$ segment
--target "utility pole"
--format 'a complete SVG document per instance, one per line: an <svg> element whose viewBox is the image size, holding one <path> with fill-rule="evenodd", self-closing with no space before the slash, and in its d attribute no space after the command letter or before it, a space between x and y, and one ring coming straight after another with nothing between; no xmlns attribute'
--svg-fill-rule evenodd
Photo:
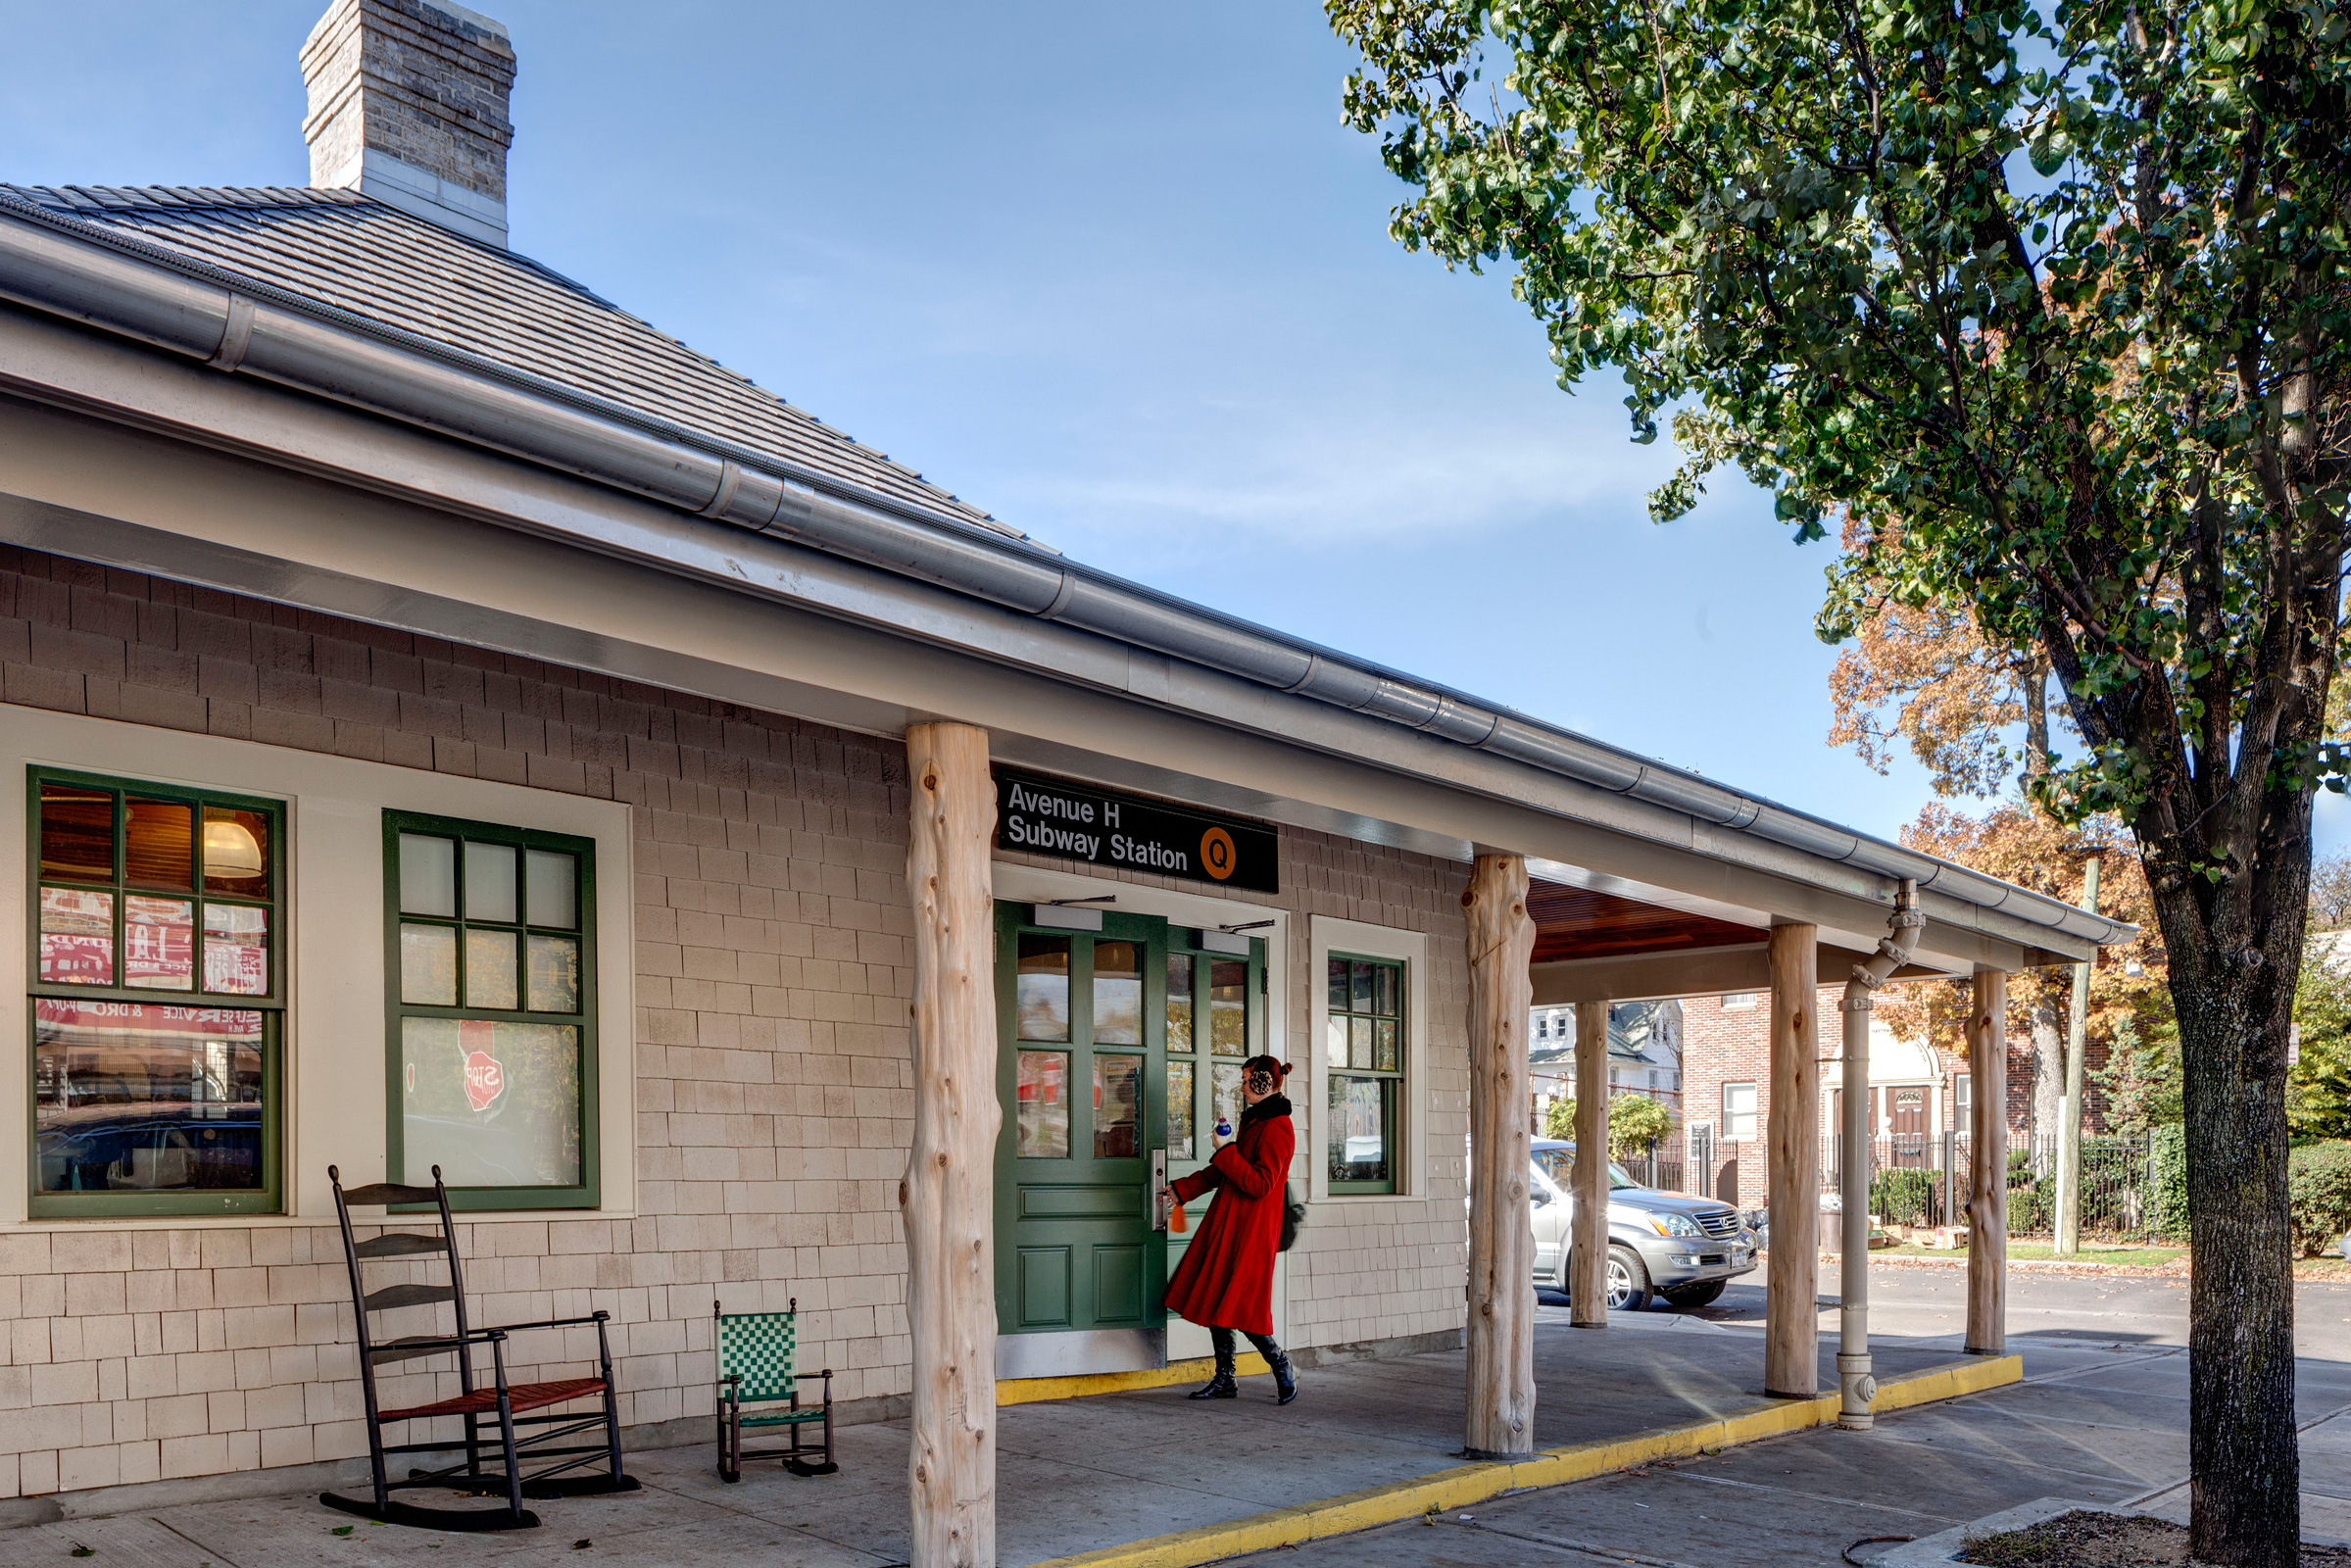
<svg viewBox="0 0 2351 1568"><path fill-rule="evenodd" d="M2076 964L2073 980L2065 1069L2065 1102L2060 1119L2054 1251L2061 1257L2077 1255L2079 1248L2081 1198L2081 1138L2086 1039L2086 1019L2091 961ZM2099 873L2105 846L2096 844L2074 852L2084 859L2082 907L2096 912Z"/></svg>

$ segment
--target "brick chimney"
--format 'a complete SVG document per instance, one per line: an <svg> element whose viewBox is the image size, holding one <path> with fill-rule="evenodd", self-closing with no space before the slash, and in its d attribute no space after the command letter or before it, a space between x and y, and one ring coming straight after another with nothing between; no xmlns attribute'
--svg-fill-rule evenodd
<svg viewBox="0 0 2351 1568"><path fill-rule="evenodd" d="M506 159L513 132L507 110L516 60L504 25L446 0L333 0L300 51L310 104L305 124L313 186L351 188L461 234L504 248L507 242Z"/></svg>

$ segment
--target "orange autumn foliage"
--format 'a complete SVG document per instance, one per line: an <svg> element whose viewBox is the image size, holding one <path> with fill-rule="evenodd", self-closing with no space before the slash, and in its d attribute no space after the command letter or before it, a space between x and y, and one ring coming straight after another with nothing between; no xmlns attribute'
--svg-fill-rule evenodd
<svg viewBox="0 0 2351 1568"><path fill-rule="evenodd" d="M1900 836L1906 846L2069 903L2081 902L2084 859L2070 852L2080 845L2104 841L2099 910L2137 925L2140 933L2131 941L2101 950L2093 966L2089 995L2088 1037L2111 1044L2126 1020L2145 1039L2171 1017L2167 968L2145 879L2129 835L2112 824L2089 823L2080 830L2061 827L2028 805L2007 804L1974 816L1932 803ZM1930 982L1896 986L1881 996L1878 1011L1899 1036L1928 1039L1940 1050L1958 1052L1971 992L1965 983ZM2073 966L2057 964L2013 975L2008 988L2011 1031L2022 1031L2036 1007L2052 1008L2061 1017L2070 1004Z"/></svg>

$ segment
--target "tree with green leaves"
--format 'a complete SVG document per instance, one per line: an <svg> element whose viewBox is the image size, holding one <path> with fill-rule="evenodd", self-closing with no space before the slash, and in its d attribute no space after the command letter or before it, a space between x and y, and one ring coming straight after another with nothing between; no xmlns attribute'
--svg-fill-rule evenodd
<svg viewBox="0 0 2351 1568"><path fill-rule="evenodd" d="M2351 1139L2351 973L2344 967L2346 956L2329 942L2324 953L2314 951L2306 960L2297 989L2295 1015L2298 1056L2288 1074L2287 1115L2296 1137L2319 1139Z"/></svg>
<svg viewBox="0 0 2351 1568"><path fill-rule="evenodd" d="M1638 1094L1623 1094L1611 1099L1608 1109L1608 1142L1611 1158L1623 1158L1642 1153L1671 1133L1676 1125L1671 1112L1657 1100ZM1551 1101L1545 1111L1544 1136L1571 1141L1575 1138L1576 1101L1571 1097Z"/></svg>
<svg viewBox="0 0 2351 1568"><path fill-rule="evenodd" d="M2082 748L2032 781L2061 816L2110 811L2131 826L2167 955L2181 1049L2195 1268L2191 1307L2192 1551L2202 1560L2281 1568L2298 1557L2284 1087L2287 1029L2302 948L2313 789L2344 782L2345 756L2322 718L2337 664L2347 480L2345 217L2351 206L2346 0L2058 0L2053 11L1961 0L1326 0L1334 29L1363 53L1344 109L1411 189L1393 217L1395 236L1454 266L1507 265L1566 384L1609 367L1622 373L1637 440L1669 416L1687 462L1651 502L1661 519L1692 506L1709 471L1728 465L1762 486L1800 538L1850 525L1859 536L1833 575L1820 627L1836 640L1883 603L1961 613L2009 661L2046 659Z"/></svg>

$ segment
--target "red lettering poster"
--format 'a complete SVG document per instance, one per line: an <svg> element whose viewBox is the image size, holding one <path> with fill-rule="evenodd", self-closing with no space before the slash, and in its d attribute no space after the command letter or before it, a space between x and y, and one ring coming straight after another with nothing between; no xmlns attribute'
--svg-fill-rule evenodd
<svg viewBox="0 0 2351 1568"><path fill-rule="evenodd" d="M460 1043L465 1052L463 1068L465 1092L471 1108L477 1112L486 1112L501 1099L507 1088L503 1066L491 1053L495 1026L486 1021L465 1020L460 1023Z"/></svg>

